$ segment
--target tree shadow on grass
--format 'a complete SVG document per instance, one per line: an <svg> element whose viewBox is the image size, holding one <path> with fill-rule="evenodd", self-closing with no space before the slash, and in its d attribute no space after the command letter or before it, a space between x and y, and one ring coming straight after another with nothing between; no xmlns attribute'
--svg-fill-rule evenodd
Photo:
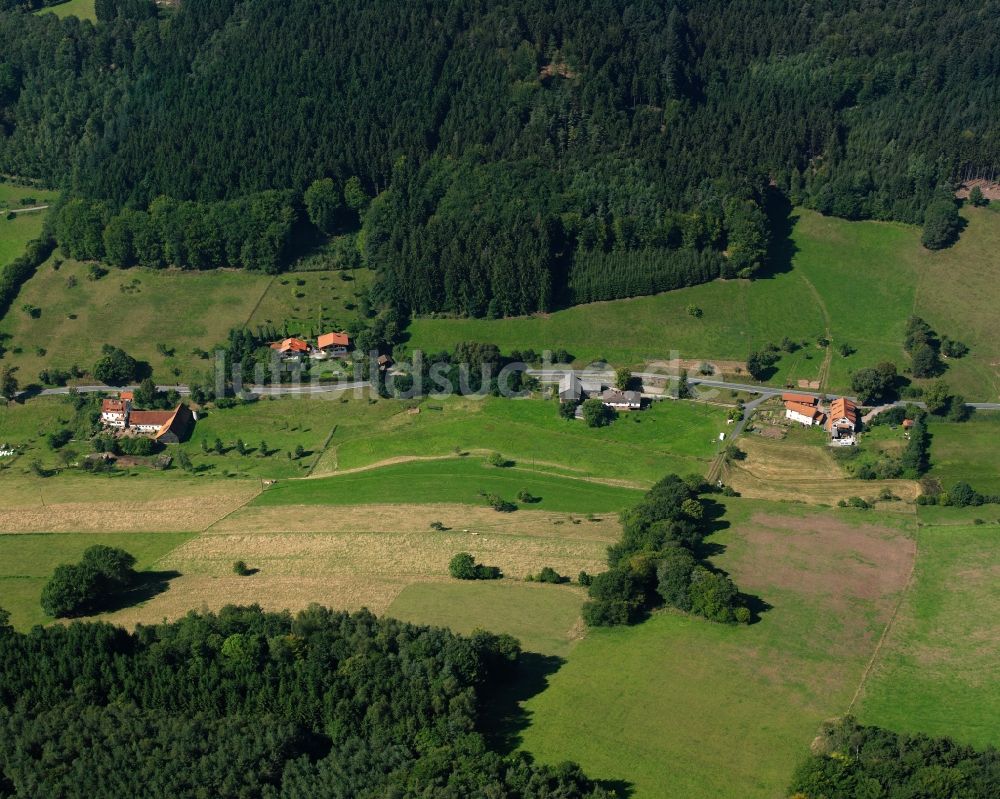
<svg viewBox="0 0 1000 799"><path fill-rule="evenodd" d="M519 659L517 674L482 697L478 728L486 738L491 748L505 755L515 752L523 743L522 733L530 723L530 714L521 706L525 701L541 693L548 686L549 678L566 662L564 658L524 651ZM594 782L619 799L627 799L635 793L632 784L624 780L594 779ZM528 753L523 753L530 762L534 758Z"/></svg>
<svg viewBox="0 0 1000 799"><path fill-rule="evenodd" d="M94 606L91 611L93 614L113 612L136 606L153 598L167 591L172 580L182 575L174 569L163 571L146 571L137 573L135 582L129 589L110 595Z"/></svg>
<svg viewBox="0 0 1000 799"><path fill-rule="evenodd" d="M558 671L566 660L560 657L523 651L519 659L516 673L510 678L482 696L482 710L479 721L480 729L489 741L492 747L506 755L514 751L523 743L521 734L530 722L530 714L522 707L522 703L539 694L548 686L549 677Z"/></svg>
<svg viewBox="0 0 1000 799"><path fill-rule="evenodd" d="M791 272L793 268L792 262L798 249L791 236L794 226L799 219L798 215L793 215L791 203L780 190L770 188L765 199L765 209L771 231L771 238L768 248L766 264L753 275L755 280L774 278L777 275Z"/></svg>

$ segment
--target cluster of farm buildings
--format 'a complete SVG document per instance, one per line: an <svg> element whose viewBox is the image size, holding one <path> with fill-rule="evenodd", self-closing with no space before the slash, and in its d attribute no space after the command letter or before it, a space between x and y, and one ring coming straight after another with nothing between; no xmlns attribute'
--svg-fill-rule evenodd
<svg viewBox="0 0 1000 799"><path fill-rule="evenodd" d="M641 392L632 390L625 390L609 387L603 382L586 378L582 380L571 372L563 376L559 385L559 402L574 402L578 403L590 399L599 399L605 406L618 410L639 410L642 406L642 397Z"/></svg>
<svg viewBox="0 0 1000 799"><path fill-rule="evenodd" d="M808 427L823 425L830 435L831 443L843 445L852 445L856 443L856 435L860 428L858 409L854 402L844 397L834 398L825 410L822 406L818 397L808 394L786 393L781 396L784 403L786 418Z"/></svg>
<svg viewBox="0 0 1000 799"><path fill-rule="evenodd" d="M107 398L103 400L101 408L101 422L104 427L114 431L148 437L162 444L178 443L187 437L196 419L195 415L183 402L171 410L142 410L133 408L134 393L126 391L120 393L119 398Z"/></svg>
<svg viewBox="0 0 1000 799"><path fill-rule="evenodd" d="M353 343L349 335L345 332L330 332L319 335L316 339L315 344L311 344L305 339L297 337L290 337L274 342L269 345L283 360L292 361L297 361L304 357L320 360L331 359L346 359L353 348ZM392 359L386 355L380 355L377 360L380 369L388 369L392 364Z"/></svg>

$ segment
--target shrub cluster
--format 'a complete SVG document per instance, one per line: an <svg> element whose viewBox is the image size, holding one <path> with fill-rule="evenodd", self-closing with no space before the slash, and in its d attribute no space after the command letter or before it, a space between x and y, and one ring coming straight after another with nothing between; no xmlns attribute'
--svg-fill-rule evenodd
<svg viewBox="0 0 1000 799"><path fill-rule="evenodd" d="M94 545L85 550L79 563L59 565L42 590L41 604L44 611L55 618L77 615L96 608L109 596L127 587L135 580L135 557L124 550L101 545Z"/></svg>
<svg viewBox="0 0 1000 799"><path fill-rule="evenodd" d="M463 552L455 554L449 563L449 572L455 579L470 580L490 580L503 578L503 574L499 567L478 564L475 559L470 553Z"/></svg>
<svg viewBox="0 0 1000 799"><path fill-rule="evenodd" d="M622 513L623 538L608 549L609 570L590 578L589 590L590 600L583 607L584 620L592 627L634 623L647 608L660 602L723 623L749 623L751 615L740 592L730 579L698 559L694 552L706 533L706 502L699 497L703 487L700 476L685 480L675 475L668 475L654 486L638 505Z"/></svg>

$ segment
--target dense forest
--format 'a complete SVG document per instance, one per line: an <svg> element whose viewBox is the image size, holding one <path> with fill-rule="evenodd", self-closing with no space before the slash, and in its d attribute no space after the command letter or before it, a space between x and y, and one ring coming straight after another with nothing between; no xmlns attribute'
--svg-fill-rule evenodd
<svg viewBox="0 0 1000 799"><path fill-rule="evenodd" d="M861 725L850 717L825 724L813 746L813 753L797 770L790 789L793 799L859 799L863 797L882 797L886 799L951 798L958 799L992 799L1000 794L1000 751L993 747L977 750L949 739L896 733L878 727Z"/></svg>
<svg viewBox="0 0 1000 799"><path fill-rule="evenodd" d="M225 608L217 614L191 614L175 623L137 627L133 633L104 623L78 623L15 633L0 610L0 797L267 797L328 797L332 799L519 797L526 799L600 799L609 795L568 764L555 768L532 764L524 755L503 757L490 749L476 728L484 696L505 680L518 663L519 647L513 638L480 633L462 639L446 631L377 618L366 612L346 614L314 606L297 614L265 614L258 608Z"/></svg>
<svg viewBox="0 0 1000 799"><path fill-rule="evenodd" d="M1000 133L991 116L1000 101L1000 9L995 2L823 0L806 4L775 0L574 0L453 0L332 2L245 0L186 0L178 10L158 10L149 0L97 0L98 25L47 15L29 16L8 0L0 14L0 171L65 187L69 196L95 201L105 223L124 208L142 215L118 224L110 239L127 262L148 260L128 249L130 224L145 225L155 202L209 204L216 215L266 191L291 192L302 220L301 196L318 178L360 185L358 241L366 264L380 272L377 299L402 311L505 315L668 288L722 276L751 276L766 260L769 226L763 203L770 190L829 214L920 222L961 170L1000 164ZM264 242L244 249L212 241L178 264L199 269L225 262L255 268L280 268L291 218L285 215L275 231L246 233ZM165 233L153 231L151 261L172 260ZM194 226L199 214L180 214Z"/></svg>

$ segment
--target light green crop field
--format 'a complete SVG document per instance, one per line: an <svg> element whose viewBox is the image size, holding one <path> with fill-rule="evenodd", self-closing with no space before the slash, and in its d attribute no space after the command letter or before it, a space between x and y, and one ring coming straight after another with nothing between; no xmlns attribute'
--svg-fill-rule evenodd
<svg viewBox="0 0 1000 799"><path fill-rule="evenodd" d="M256 506L292 505L357 505L391 503L454 503L485 506L486 502L481 493L493 493L513 502L520 491L527 491L541 500L526 506L529 510L543 510L581 514L619 511L637 502L644 493L639 490L538 472L525 468L499 468L487 465L483 459L470 456L400 463L331 477L281 482L266 490L252 503Z"/></svg>
<svg viewBox="0 0 1000 799"><path fill-rule="evenodd" d="M963 423L954 423L934 420L929 428L932 434L931 451L931 469L928 476L939 480L946 490L959 481L969 482L978 492L986 494L1000 494L1000 412L977 412L971 420Z"/></svg>
<svg viewBox="0 0 1000 799"><path fill-rule="evenodd" d="M794 211L791 241L794 251L789 269L752 281L721 281L655 296L580 306L536 317L499 320L420 318L411 323L409 347L432 351L450 349L459 340L491 341L505 350L564 348L582 362L603 358L619 365L669 358L673 349L683 358L743 361L749 351L785 338L813 343L828 327L834 348L824 389L847 390L852 370L890 359L902 368L909 362L901 346L906 319L914 312L925 317L940 334L963 340L973 349L967 357L950 363L947 378L969 398L994 399L1000 394L1000 314L996 314L994 277L1000 262L1000 215L995 210L970 208L961 211L969 223L957 245L934 254L921 248L919 228L892 223L844 221L801 209ZM782 359L771 382L783 383L820 378L823 352L809 345ZM686 313L689 304L702 308L703 316L697 319ZM845 358L835 350L846 343L857 351Z"/></svg>
<svg viewBox="0 0 1000 799"><path fill-rule="evenodd" d="M824 719L844 713L911 569L913 541L887 516L809 510L800 506L737 499L726 501L730 527L710 539L726 549L712 561L729 572L741 589L774 606L750 627L722 626L666 610L635 627L591 630L560 669L548 678L548 687L525 704L529 725L523 732L523 748L545 763L575 760L594 778L631 783L633 799L766 798L782 796L791 774Z"/></svg>
<svg viewBox="0 0 1000 799"><path fill-rule="evenodd" d="M94 0L69 0L54 6L40 9L34 13L38 14L51 13L61 18L69 16L74 16L78 17L82 20L89 20L96 23L95 4Z"/></svg>
<svg viewBox="0 0 1000 799"><path fill-rule="evenodd" d="M858 712L861 721L893 729L955 738L958 742L980 746L1000 744L1000 687L996 673L1000 652L1000 529L995 521L987 525L936 524L920 527L917 539L919 548L915 579L866 687Z"/></svg>
<svg viewBox="0 0 1000 799"><path fill-rule="evenodd" d="M0 606L11 613L13 625L22 630L36 624L43 624L52 621L42 610L39 604L42 589L57 564L76 562L87 547L97 544L123 548L137 558L136 570L148 570L161 557L191 538L189 533L41 533L37 534L0 534Z"/></svg>
<svg viewBox="0 0 1000 799"><path fill-rule="evenodd" d="M525 651L560 657L566 657L582 633L580 608L585 596L584 591L576 586L542 584L503 580L483 582L454 581L446 583L415 583L404 588L386 611L386 615L414 623L450 627L455 633L468 634L479 628L512 635L519 639Z"/></svg>
<svg viewBox="0 0 1000 799"><path fill-rule="evenodd" d="M126 270L112 269L98 280L90 280L86 265L66 260L57 271L52 258L23 286L16 303L0 322L0 332L9 334L8 349L21 348L21 353L8 352L5 361L20 368L19 378L24 385L36 379L40 369L47 367L68 368L75 364L90 370L106 342L122 348L137 359L152 364L157 382L168 383L201 374L211 369L211 361L192 356L192 349L210 350L225 341L231 327L244 325L272 278L266 275L235 271L202 272L137 268ZM32 318L19 310L24 302L42 309L39 318ZM166 356L158 351L159 343L175 354Z"/></svg>

